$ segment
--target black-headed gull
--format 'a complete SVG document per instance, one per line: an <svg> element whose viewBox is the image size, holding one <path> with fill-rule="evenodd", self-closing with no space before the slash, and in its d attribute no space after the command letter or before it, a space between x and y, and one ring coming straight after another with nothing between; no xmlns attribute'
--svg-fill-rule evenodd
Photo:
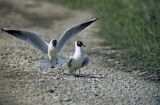
<svg viewBox="0 0 160 105"><path fill-rule="evenodd" d="M69 70L70 75L71 74L76 71L76 70L81 68L85 66L89 63L89 59L87 56L86 57L82 47L86 47L85 46L82 41L76 41L75 44L75 51L73 55L73 56L70 57L68 62L67 65L67 66Z"/></svg>
<svg viewBox="0 0 160 105"><path fill-rule="evenodd" d="M89 25L97 20L97 18L93 18L95 19L92 19L86 22L82 23L78 25L76 25L66 30L62 35L59 40L52 39L50 42L51 43L48 43L40 38L38 34L35 33L22 30L6 28L2 28L2 31L4 31L22 40L26 41L31 44L35 47L39 49L41 51L46 54L48 54L48 56L51 62L51 68L54 68L55 65L59 63L57 59L58 59L58 54L61 50L64 45L73 37L82 30L86 28Z"/></svg>

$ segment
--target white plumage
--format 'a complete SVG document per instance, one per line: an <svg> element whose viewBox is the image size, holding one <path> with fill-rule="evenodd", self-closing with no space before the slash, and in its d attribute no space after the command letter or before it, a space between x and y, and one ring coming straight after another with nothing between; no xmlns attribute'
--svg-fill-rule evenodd
<svg viewBox="0 0 160 105"><path fill-rule="evenodd" d="M85 47L85 45L80 41L76 41L75 44L75 51L73 55L73 56L70 57L68 64L68 68L70 73L72 73L76 71L76 70L81 68L85 66L89 63L89 61L88 57L86 57L84 52L82 46Z"/></svg>
<svg viewBox="0 0 160 105"><path fill-rule="evenodd" d="M59 63L57 59L59 58L58 54L66 43L73 37L82 30L84 29L92 23L96 21L98 19L96 18L94 19L92 19L86 22L82 23L78 25L76 25L66 30L63 34L58 41L53 39L48 43L43 40L35 33L21 30L6 28L2 28L2 31L4 31L22 40L26 41L31 44L35 47L39 49L41 51L46 54L48 54L48 56L50 60L52 65L50 66L53 67L54 67L56 63L57 64Z"/></svg>

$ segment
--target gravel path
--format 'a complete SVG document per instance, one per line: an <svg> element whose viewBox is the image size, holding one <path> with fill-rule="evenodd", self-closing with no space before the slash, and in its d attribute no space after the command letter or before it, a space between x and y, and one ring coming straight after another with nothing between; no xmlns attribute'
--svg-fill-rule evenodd
<svg viewBox="0 0 160 105"><path fill-rule="evenodd" d="M159 83L154 82L145 80L138 76L131 73L122 71L118 66L116 67L106 66L112 63L116 64L120 63L114 59L119 56L120 52L113 49L109 47L102 46L103 41L95 36L99 30L98 26L94 23L82 32L67 45L62 54L66 55L68 57L73 54L74 50L74 41L78 40L82 40L88 46L84 49L90 58L90 64L86 67L81 70L83 74L82 77L76 78L72 76L68 75L60 75L56 74L58 70L52 69L43 69L40 65L41 60L43 60L46 56L44 55L36 49L22 41L15 39L17 38L12 37L1 31L0 34L0 101L0 105L160 105L160 87ZM74 24L78 24L86 20L95 17L92 13L87 11L73 10L60 6L56 4L40 3L35 2L31 0L25 1L27 0L0 0L0 27L15 27L40 33L42 38L49 42L51 38L59 38L63 31ZM45 74L42 72L47 72L52 70L52 72Z"/></svg>

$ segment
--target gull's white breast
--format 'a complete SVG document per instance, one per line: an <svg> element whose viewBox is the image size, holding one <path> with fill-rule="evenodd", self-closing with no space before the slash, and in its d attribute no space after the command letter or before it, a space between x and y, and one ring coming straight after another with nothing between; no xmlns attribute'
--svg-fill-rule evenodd
<svg viewBox="0 0 160 105"><path fill-rule="evenodd" d="M57 53L57 49L51 45L49 45L48 48L48 55L50 60L52 60L56 59Z"/></svg>
<svg viewBox="0 0 160 105"><path fill-rule="evenodd" d="M81 48L77 48L74 55L73 54L73 59L72 68L77 69L81 67L84 60L84 54Z"/></svg>

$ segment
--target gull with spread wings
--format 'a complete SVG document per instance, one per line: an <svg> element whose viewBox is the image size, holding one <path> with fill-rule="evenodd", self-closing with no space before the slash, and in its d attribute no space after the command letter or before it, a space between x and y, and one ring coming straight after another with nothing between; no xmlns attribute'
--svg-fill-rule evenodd
<svg viewBox="0 0 160 105"><path fill-rule="evenodd" d="M92 19L86 22L82 23L78 25L76 25L66 30L62 35L59 40L52 39L49 43L48 43L40 38L39 35L38 35L35 33L22 30L6 28L2 28L1 30L6 32L10 34L11 35L15 36L15 37L20 39L26 41L31 44L35 47L39 49L41 51L46 54L48 54L49 59L51 63L51 68L54 68L56 64L60 63L58 61L58 54L66 43L73 37L92 23L96 21L97 19L98 18L93 18L95 19Z"/></svg>

